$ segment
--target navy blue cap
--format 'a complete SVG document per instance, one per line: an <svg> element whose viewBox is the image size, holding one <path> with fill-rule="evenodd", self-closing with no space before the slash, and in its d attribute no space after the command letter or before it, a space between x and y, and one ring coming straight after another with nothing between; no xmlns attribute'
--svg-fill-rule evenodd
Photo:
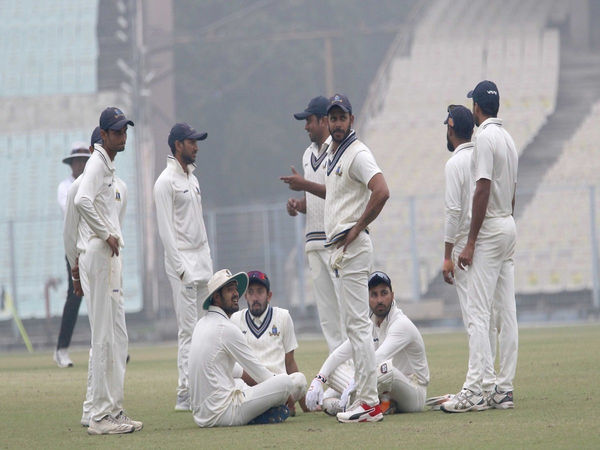
<svg viewBox="0 0 600 450"><path fill-rule="evenodd" d="M106 130L121 130L124 126L129 125L134 126L134 122L126 118L122 110L118 108L114 107L107 107L102 113L100 117L99 125L101 129Z"/></svg>
<svg viewBox="0 0 600 450"><path fill-rule="evenodd" d="M466 107L462 105L449 105L447 111L448 115L444 123L450 125L460 136L464 136L472 134L474 123L472 112Z"/></svg>
<svg viewBox="0 0 600 450"><path fill-rule="evenodd" d="M478 83L474 89L468 92L467 97L473 99L473 101L484 107L486 106L490 107L499 106L499 92L497 87L495 83L489 80L485 80Z"/></svg>
<svg viewBox="0 0 600 450"><path fill-rule="evenodd" d="M90 145L93 146L97 143L101 145L103 144L103 141L100 132L100 128L98 125L93 131L91 136Z"/></svg>
<svg viewBox="0 0 600 450"><path fill-rule="evenodd" d="M182 141L186 139L197 140L204 140L207 136L206 132L201 133L192 128L191 126L186 123L176 123L172 128L168 137L168 143L170 147L174 146L175 141Z"/></svg>
<svg viewBox="0 0 600 450"><path fill-rule="evenodd" d="M329 104L329 100L323 96L319 96L312 99L309 103L306 109L302 112L294 114L295 119L299 120L303 120L310 116L310 115L323 116L327 115L327 108Z"/></svg>
<svg viewBox="0 0 600 450"><path fill-rule="evenodd" d="M266 288L267 292L270 292L270 283L269 279L266 274L260 271L251 271L247 273L249 280L248 285L252 284L253 283L258 283L262 285Z"/></svg>
<svg viewBox="0 0 600 450"><path fill-rule="evenodd" d="M333 107L337 106L347 113L352 114L352 108L351 104L349 100L345 95L341 94L334 94L329 100L329 104L327 108L327 114Z"/></svg>
<svg viewBox="0 0 600 450"><path fill-rule="evenodd" d="M376 286L380 284L385 284L391 289L392 287L391 280L387 274L381 271L375 271L369 275L368 282L368 287L369 289Z"/></svg>

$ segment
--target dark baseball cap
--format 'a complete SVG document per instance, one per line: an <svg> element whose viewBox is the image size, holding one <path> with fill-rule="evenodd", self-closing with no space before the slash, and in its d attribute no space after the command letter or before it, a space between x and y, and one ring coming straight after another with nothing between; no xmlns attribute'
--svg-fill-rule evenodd
<svg viewBox="0 0 600 450"><path fill-rule="evenodd" d="M99 124L100 128L104 130L121 130L124 126L128 125L135 126L132 120L127 119L122 110L118 108L114 107L107 107L101 114Z"/></svg>
<svg viewBox="0 0 600 450"><path fill-rule="evenodd" d="M186 123L176 123L172 128L168 137L168 143L170 147L173 147L175 141L182 141L186 139L197 140L203 140L207 138L207 132L199 132Z"/></svg>
<svg viewBox="0 0 600 450"><path fill-rule="evenodd" d="M327 109L329 101L326 97L322 96L318 96L310 100L310 101L306 109L302 112L294 114L294 118L298 120L303 120L310 116L310 115L323 116L327 115Z"/></svg>
<svg viewBox="0 0 600 450"><path fill-rule="evenodd" d="M449 125L451 127L461 136L465 136L472 133L474 125L474 121L472 113L468 108L462 105L449 105L447 109L448 115L444 123Z"/></svg>
<svg viewBox="0 0 600 450"><path fill-rule="evenodd" d="M249 280L249 285L253 283L257 283L263 285L267 290L267 292L270 292L270 283L269 279L266 274L260 271L251 271L247 273Z"/></svg>
<svg viewBox="0 0 600 450"><path fill-rule="evenodd" d="M100 132L100 128L98 125L93 131L91 136L90 145L93 146L97 143L101 145L103 144L103 141Z"/></svg>
<svg viewBox="0 0 600 450"><path fill-rule="evenodd" d="M345 112L352 114L352 108L351 104L349 100L345 95L341 94L336 94L329 98L329 103L327 109L327 114L333 107L337 106L341 108Z"/></svg>
<svg viewBox="0 0 600 450"><path fill-rule="evenodd" d="M467 97L472 98L474 102L478 103L480 106L485 107L493 108L499 106L499 92L497 87L495 83L489 80L485 80L478 83L474 89L468 92Z"/></svg>
<svg viewBox="0 0 600 450"><path fill-rule="evenodd" d="M368 282L368 287L369 289L379 285L379 284L383 284L387 285L392 290L391 280L387 274L381 271L375 271L369 275Z"/></svg>

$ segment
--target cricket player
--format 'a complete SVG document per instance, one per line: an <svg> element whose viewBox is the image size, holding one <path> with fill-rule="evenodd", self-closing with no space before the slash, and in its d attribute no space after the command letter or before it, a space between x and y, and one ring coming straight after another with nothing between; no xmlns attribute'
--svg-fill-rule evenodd
<svg viewBox="0 0 600 450"><path fill-rule="evenodd" d="M202 210L201 193L198 180L194 174L196 156L198 151L197 141L205 140L208 133L197 131L185 123L177 123L172 128L167 140L172 154L167 157L167 165L156 181L154 187L154 198L156 206L159 233L164 247L165 269L172 289L173 301L178 328L178 356L177 360L178 374L177 396L175 410L180 411L190 411L190 402L188 372L189 351L193 331L198 319L198 301L207 297L207 283L212 274L212 262Z"/></svg>
<svg viewBox="0 0 600 450"><path fill-rule="evenodd" d="M453 153L445 166L445 227L444 258L442 273L446 283L455 285L463 318L463 322L468 332L467 299L467 272L463 270L455 270L455 264L466 243L469 230L471 206L471 196L472 184L470 168L473 145L471 141L474 124L472 113L469 109L461 105L450 105L447 110L448 115L444 123L447 127L447 149ZM483 384L483 392L491 392L495 385L496 379L494 367L497 334L495 320L491 320L489 334L491 351L491 359L486 363Z"/></svg>
<svg viewBox="0 0 600 450"><path fill-rule="evenodd" d="M69 356L68 351L76 322L81 302L81 297L74 291L71 273L71 266L67 259L68 288L66 300L63 311L57 345L54 355L54 360L60 368L72 367L73 363ZM72 146L70 155L62 160L63 162L71 167L71 175L65 179L59 184L57 192L58 203L61 208L64 217L65 217L67 206L67 193L69 188L72 184L82 173L90 155L90 150L85 142L75 142Z"/></svg>
<svg viewBox="0 0 600 450"><path fill-rule="evenodd" d="M462 390L452 399L441 406L442 410L448 412L462 412L492 408L505 409L514 407L513 396L513 382L517 364L518 336L514 287L514 264L513 260L516 238L516 228L513 216L518 164L518 156L513 139L497 117L499 106L499 92L495 83L486 80L479 83L467 96L473 99L473 112L474 120L479 129L473 141L474 145L471 161L471 177L475 185L472 201L471 223L466 245L458 257L459 270L468 268L467 308L469 339L469 369ZM483 381L486 365L491 358L489 331L493 311L498 317L500 362L494 390L489 396L484 396Z"/></svg>
<svg viewBox="0 0 600 450"><path fill-rule="evenodd" d="M254 352L260 361L267 369L276 374L284 373L291 374L299 371L294 355L294 351L298 346L295 334L293 321L287 309L271 306L272 293L268 276L264 273L259 271L251 271L247 273L249 280L248 287L244 296L248 304L248 308L234 313L231 317L231 321L242 331L248 345ZM288 401L287 406L291 415L295 416L295 405L294 401ZM303 392L299 401L302 409L306 412ZM247 380L247 384L254 385L251 380Z"/></svg>
<svg viewBox="0 0 600 450"><path fill-rule="evenodd" d="M199 427L235 426L253 423L272 423L284 421L290 413L284 405L290 396L296 401L301 398L306 389L306 379L301 372L276 374L266 368L257 358L247 343L242 331L230 321L231 315L239 310L239 298L245 293L249 277L243 272L233 275L225 268L215 273L208 283L209 294L203 302L203 307L208 313L197 322L192 338L189 365L189 372L191 403L194 419ZM255 386L247 386L242 379L249 378L257 382Z"/></svg>
<svg viewBox="0 0 600 450"><path fill-rule="evenodd" d="M378 271L369 275L369 305L371 313L371 335L375 346L378 392L387 414L395 412L415 412L422 411L425 404L426 392L430 377L423 339L418 330L412 322L395 304L391 281L387 274ZM348 339L327 358L311 385L306 397L307 406L313 410L322 403L325 412L331 415L343 411L347 405L349 397L356 387L351 373L340 364L352 357L352 348ZM330 397L331 402L323 399L323 386L325 382L341 394L341 399Z"/></svg>
<svg viewBox="0 0 600 450"><path fill-rule="evenodd" d="M379 421L383 419L378 396L374 346L371 338L370 329L367 282L373 259L373 249L367 226L379 215L389 196L389 190L383 175L368 147L358 139L352 127L354 120L351 103L345 95L335 94L330 100L327 112L330 133L332 140L327 152L325 212L324 217L326 240L325 246L332 249L330 256L330 264L339 282L340 304L346 333L352 348L352 358L355 364L356 400L347 410L338 414L338 420L346 422Z"/></svg>
<svg viewBox="0 0 600 450"><path fill-rule="evenodd" d="M290 198L287 203L288 214L293 217L302 212L306 215L305 236L305 249L314 289L321 328L330 352L339 346L347 337L342 322L342 317L334 273L329 264L329 252L324 246L326 238L324 228L324 199L326 171L326 154L331 142L327 118L328 99L321 95L312 99L304 111L293 115L296 120L305 120L305 129L308 133L311 144L304 152L302 160L304 177L292 167L292 175L279 178L293 190L306 192L302 198Z"/></svg>
<svg viewBox="0 0 600 450"><path fill-rule="evenodd" d="M141 430L143 424L128 417L123 411L124 381L128 342L122 293L122 271L120 251L124 245L119 218L121 194L115 180L115 169L114 160L117 154L125 149L128 125L134 126L119 108L108 107L101 114L99 124L103 145L96 144L83 174L74 199L75 207L91 231L87 242L82 246L79 258L79 273L88 311L91 330L91 364L92 368L90 416L88 434L120 434Z"/></svg>

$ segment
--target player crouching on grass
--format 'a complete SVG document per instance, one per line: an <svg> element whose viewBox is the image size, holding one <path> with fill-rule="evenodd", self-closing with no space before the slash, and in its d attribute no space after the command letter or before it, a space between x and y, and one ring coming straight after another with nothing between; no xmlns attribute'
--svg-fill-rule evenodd
<svg viewBox="0 0 600 450"><path fill-rule="evenodd" d="M389 414L395 412L418 412L424 409L426 394L426 388L429 382L429 372L423 339L417 328L407 316L396 306L390 278L385 273L378 271L371 274L368 281L370 314L372 335L376 351L378 393L381 401L382 414ZM331 353L312 382L306 396L306 404L309 409L314 410L321 405L327 414L336 415L339 422L371 421L350 414L355 405L351 405L355 387L352 371L341 365L352 357L352 349L348 339L341 346ZM324 398L322 385L326 383L341 396Z"/></svg>
<svg viewBox="0 0 600 450"><path fill-rule="evenodd" d="M276 375L261 364L246 342L241 330L230 321L231 315L239 310L239 299L245 292L248 285L248 275L243 272L233 275L226 268L215 273L208 282L209 296L203 301L203 309L207 310L206 315L198 321L193 332L189 360L189 384L192 411L195 422L201 427L234 426L258 423L273 423L282 422L290 415L285 403L291 397L296 402L306 390L306 379L302 373L282 374ZM251 387L245 384L242 379L250 377L258 383Z"/></svg>

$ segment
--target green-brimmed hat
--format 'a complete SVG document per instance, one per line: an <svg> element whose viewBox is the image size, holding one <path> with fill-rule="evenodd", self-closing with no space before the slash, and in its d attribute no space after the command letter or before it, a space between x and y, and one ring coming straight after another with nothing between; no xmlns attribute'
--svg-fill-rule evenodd
<svg viewBox="0 0 600 450"><path fill-rule="evenodd" d="M229 269L222 269L215 273L208 282L208 286L209 294L203 302L203 309L207 310L212 303L212 295L231 281L237 281L237 288L240 299L244 294L248 285L248 275L244 272L242 272L232 275Z"/></svg>

